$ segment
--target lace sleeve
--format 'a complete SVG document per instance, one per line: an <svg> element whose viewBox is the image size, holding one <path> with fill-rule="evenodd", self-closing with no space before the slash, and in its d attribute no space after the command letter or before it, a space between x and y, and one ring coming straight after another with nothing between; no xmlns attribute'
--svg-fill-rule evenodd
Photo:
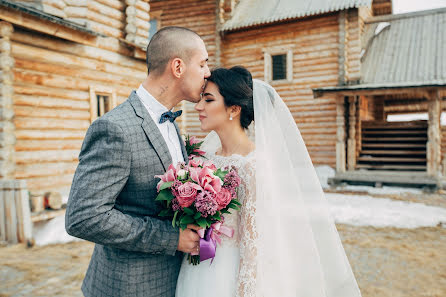
<svg viewBox="0 0 446 297"><path fill-rule="evenodd" d="M240 252L240 258L239 273L237 283L237 297L256 297L256 283L257 265L256 261L257 251L256 247L257 235L255 220L255 216L256 208L255 203L256 195L255 172L255 165L253 161L247 163L242 168L244 172L241 187L244 193L240 193L244 196L240 198L242 205L239 212L240 220L239 228Z"/></svg>

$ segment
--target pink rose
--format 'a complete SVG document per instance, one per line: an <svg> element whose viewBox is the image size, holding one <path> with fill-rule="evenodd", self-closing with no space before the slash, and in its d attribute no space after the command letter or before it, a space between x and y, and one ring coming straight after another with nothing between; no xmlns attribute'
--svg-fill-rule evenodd
<svg viewBox="0 0 446 297"><path fill-rule="evenodd" d="M194 202L198 192L197 191L202 189L199 185L189 182L187 182L182 185L178 187L177 192L178 190L178 196L176 197L180 206L183 208L188 207Z"/></svg>
<svg viewBox="0 0 446 297"><path fill-rule="evenodd" d="M157 190L158 192L162 184L173 181L176 179L176 171L175 167L171 164L168 169L166 173L162 175L155 175L155 178L159 178L161 179L159 183L157 185Z"/></svg>
<svg viewBox="0 0 446 297"><path fill-rule="evenodd" d="M222 188L220 192L217 193L215 198L218 205L218 209L216 210L220 210L224 208L230 203L232 199L232 195L231 192L224 188Z"/></svg>

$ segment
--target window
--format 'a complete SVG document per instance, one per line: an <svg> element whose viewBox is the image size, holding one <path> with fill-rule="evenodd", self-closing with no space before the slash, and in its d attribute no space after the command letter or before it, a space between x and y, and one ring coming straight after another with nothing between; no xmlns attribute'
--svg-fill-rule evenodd
<svg viewBox="0 0 446 297"><path fill-rule="evenodd" d="M100 86L90 86L90 117L91 123L97 118L103 115L117 106L116 93L114 89L108 87Z"/></svg>
<svg viewBox="0 0 446 297"><path fill-rule="evenodd" d="M279 80L286 79L286 75L287 71L286 66L287 68L286 59L286 54L283 54L279 55L273 55L272 58L272 80Z"/></svg>
<svg viewBox="0 0 446 297"><path fill-rule="evenodd" d="M148 34L148 39L150 42L150 40L155 33L161 28L161 17L162 11L157 11L155 12L150 12L150 18L149 22L150 26Z"/></svg>
<svg viewBox="0 0 446 297"><path fill-rule="evenodd" d="M292 53L292 49L276 48L271 49L264 49L264 75L265 81L269 82L278 81L291 81L293 74L292 64L293 62Z"/></svg>

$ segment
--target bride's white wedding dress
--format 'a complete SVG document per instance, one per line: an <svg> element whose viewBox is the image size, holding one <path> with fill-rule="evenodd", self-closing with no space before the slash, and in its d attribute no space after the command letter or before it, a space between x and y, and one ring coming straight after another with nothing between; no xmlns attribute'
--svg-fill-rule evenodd
<svg viewBox="0 0 446 297"><path fill-rule="evenodd" d="M221 235L222 244L217 246L216 255L213 261L207 260L196 266L189 264L186 256L182 264L177 284L176 297L232 297L236 296L245 297L256 297L255 288L256 270L255 263L256 247L255 240L257 236L254 222L255 202L254 204L255 194L255 153L252 152L246 156L234 155L227 157L217 155L213 152L208 152L205 157L213 162L218 168L228 166L236 166L241 180L241 184L238 190L238 198L242 205L239 211L234 211L230 214L225 215L224 225L234 229L234 236L230 238Z"/></svg>
<svg viewBox="0 0 446 297"><path fill-rule="evenodd" d="M221 146L217 133L212 132L207 136L202 146L203 151L209 152L208 157L219 167L233 165L238 168L242 181L238 199L243 203L239 212L226 217L226 225L233 227L236 232L233 239L222 237L222 245L217 247L216 256L212 264L207 260L195 267L183 261L177 285L176 297L198 297L202 296L231 297L361 297L360 292L331 215L324 194L302 137L288 108L275 90L267 84L255 79L253 85L254 121L249 128L249 134L255 143L255 151L245 157L237 155L226 157L215 155L215 151Z"/></svg>

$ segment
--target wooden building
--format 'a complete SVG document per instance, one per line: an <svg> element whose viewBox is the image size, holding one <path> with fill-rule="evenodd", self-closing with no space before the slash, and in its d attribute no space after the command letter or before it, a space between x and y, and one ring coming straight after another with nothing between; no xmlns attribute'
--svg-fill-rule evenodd
<svg viewBox="0 0 446 297"><path fill-rule="evenodd" d="M412 184L443 187L446 181L446 126L441 124L441 115L445 107L443 101L446 97L446 8L405 14L374 17L367 19L365 23L365 32L362 38L360 81L341 84L335 87L323 87L314 89L315 98L336 97L337 107L336 175L334 182L345 181ZM387 116L413 113L424 113L426 120L389 122Z"/></svg>
<svg viewBox="0 0 446 297"><path fill-rule="evenodd" d="M1 122L0 145L0 178L6 180L26 180L28 188L32 194L42 194L49 191L57 191L67 196L78 161L78 156L85 133L92 120L125 100L133 89L137 88L146 75L145 56L149 24L149 4L144 1L94 0L82 1L67 0L57 1L10 1L0 0L0 86Z"/></svg>
<svg viewBox="0 0 446 297"><path fill-rule="evenodd" d="M276 88L289 107L300 129L314 163L336 167L339 174L357 170L363 167L361 145L361 129L367 125L364 120L383 120L386 113L397 110L431 108L432 118L438 115L438 100L424 99L444 95L440 89L436 94L431 88L418 92L419 88L412 88L414 81L401 77L407 89L417 89L415 93L381 93L375 96L377 91L353 93L355 87L370 85L368 69L378 69L380 47L377 43L393 30L386 27L376 36L370 33L381 23L396 23L399 17L392 17L392 0L336 0L332 1L288 0L42 0L16 1L0 0L0 87L1 117L0 150L0 178L26 180L31 193L38 194L56 190L66 197L70 187L83 137L91 121L125 100L146 76L145 48L151 35L159 28L170 25L184 26L197 31L205 42L209 53L210 67L244 65L252 72L254 77L267 81ZM440 125L424 125L430 138L427 149L427 160L438 160L425 167L430 174L444 170L442 153L438 149L441 145ZM184 133L203 136L193 104L183 103L181 107L185 111L179 122ZM424 59L425 52L411 52L411 58ZM391 33L395 43L402 42L394 36L400 33ZM371 117L381 112L382 118ZM423 27L423 34L430 30ZM444 57L438 65L444 65ZM387 73L384 67L380 73Z"/></svg>

